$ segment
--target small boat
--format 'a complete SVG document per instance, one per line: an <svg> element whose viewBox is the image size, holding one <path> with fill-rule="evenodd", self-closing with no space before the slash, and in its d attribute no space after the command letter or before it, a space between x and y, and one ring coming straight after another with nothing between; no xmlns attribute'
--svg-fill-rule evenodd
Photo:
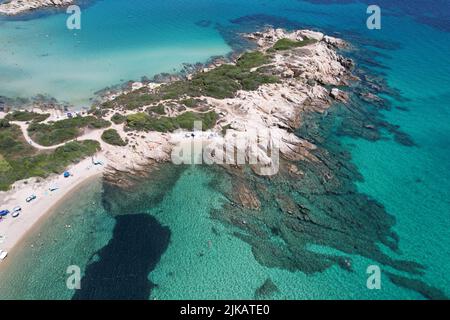
<svg viewBox="0 0 450 320"><path fill-rule="evenodd" d="M64 173L64 178L66 178L70 177L70 172L66 171Z"/></svg>
<svg viewBox="0 0 450 320"><path fill-rule="evenodd" d="M59 188L55 186L56 187L50 187L49 190L50 191L52 192L58 190Z"/></svg>
<svg viewBox="0 0 450 320"><path fill-rule="evenodd" d="M2 216L2 217L7 215L11 212L8 210L1 210L0 212L0 216Z"/></svg>
<svg viewBox="0 0 450 320"><path fill-rule="evenodd" d="M26 198L26 202L28 202L28 203L36 199L36 196L34 195L32 195Z"/></svg>
<svg viewBox="0 0 450 320"><path fill-rule="evenodd" d="M22 208L19 206L18 206L14 208L13 211L14 212L18 212L22 211Z"/></svg>
<svg viewBox="0 0 450 320"><path fill-rule="evenodd" d="M8 253L8 252L1 250L0 251L0 260L4 260L6 257Z"/></svg>

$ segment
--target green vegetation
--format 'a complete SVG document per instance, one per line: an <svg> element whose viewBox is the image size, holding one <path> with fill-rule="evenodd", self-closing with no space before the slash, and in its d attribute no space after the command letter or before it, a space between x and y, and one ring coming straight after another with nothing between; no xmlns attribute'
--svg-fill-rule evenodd
<svg viewBox="0 0 450 320"><path fill-rule="evenodd" d="M109 111L105 109L97 106L92 106L88 112L88 114L92 115L99 118L106 116L108 112Z"/></svg>
<svg viewBox="0 0 450 320"><path fill-rule="evenodd" d="M2 174L8 172L10 170L12 170L12 168L9 163L0 153L0 174Z"/></svg>
<svg viewBox="0 0 450 320"><path fill-rule="evenodd" d="M160 115L164 115L165 113L165 108L163 104L159 104L155 106L153 106L147 109L147 112L153 112Z"/></svg>
<svg viewBox="0 0 450 320"><path fill-rule="evenodd" d="M0 119L0 128L7 128L11 126L10 122L8 120L4 119Z"/></svg>
<svg viewBox="0 0 450 320"><path fill-rule="evenodd" d="M195 108L197 105L199 101L199 100L191 98L187 98L189 99L183 99L180 103L189 108Z"/></svg>
<svg viewBox="0 0 450 320"><path fill-rule="evenodd" d="M212 128L215 124L217 120L217 114L213 111L210 112L204 113L185 112L175 117L167 117L163 116L158 118L152 117L146 113L138 113L127 116L127 128L134 130L154 131L165 132L171 132L180 128L188 130L193 130L195 121L201 121L202 123L203 131Z"/></svg>
<svg viewBox="0 0 450 320"><path fill-rule="evenodd" d="M270 62L269 58L260 52L245 53L241 58L237 60L236 65L222 65L208 72L197 74L192 80L189 96L197 96L204 95L220 99L232 97L239 90L255 90L261 85L267 83L273 83L278 81L277 77L262 72L256 68ZM254 68L257 70L252 70Z"/></svg>
<svg viewBox="0 0 450 320"><path fill-rule="evenodd" d="M103 132L101 137L103 141L111 145L119 146L123 146L127 145L127 142L123 140L116 130L114 129L108 129Z"/></svg>
<svg viewBox="0 0 450 320"><path fill-rule="evenodd" d="M58 148L51 152L40 152L28 145L23 137L20 127L14 125L0 128L0 149L3 153L0 157L0 190L6 190L16 181L32 177L45 177L52 173L61 173L69 164L74 163L86 157L94 155L100 148L100 144L96 141L89 140L78 142L70 142Z"/></svg>
<svg viewBox="0 0 450 320"><path fill-rule="evenodd" d="M147 93L146 88L142 88L119 96L112 101L108 101L102 104L102 108L112 108L122 106L130 110L134 110L153 103L157 101L154 96Z"/></svg>
<svg viewBox="0 0 450 320"><path fill-rule="evenodd" d="M41 122L47 119L50 115L51 114L43 114L27 111L15 111L9 114L4 118L10 121L26 121Z"/></svg>
<svg viewBox="0 0 450 320"><path fill-rule="evenodd" d="M116 113L111 117L111 121L116 124L121 124L125 122L126 121L126 117L118 113Z"/></svg>
<svg viewBox="0 0 450 320"><path fill-rule="evenodd" d="M71 118L45 124L37 123L32 122L28 128L28 131L32 139L39 144L45 146L50 146L55 145L74 139L82 134L81 128L88 128L97 129L109 127L111 124L109 121L92 116L81 117L77 117Z"/></svg>
<svg viewBox="0 0 450 320"><path fill-rule="evenodd" d="M250 52L243 55L238 59L235 65L228 64L217 67L207 72L197 74L190 80L181 80L162 85L153 92L149 94L148 89L144 88L122 95L111 101L104 103L102 107L124 107L128 109L135 109L164 100L175 99L182 99L186 97L198 97L203 95L221 99L231 97L239 90L255 90L262 84L278 82L278 78L270 74L270 70L259 68L264 65L270 63L270 58L260 52Z"/></svg>
<svg viewBox="0 0 450 320"><path fill-rule="evenodd" d="M278 40L270 50L271 51L282 51L305 46L316 43L317 41L318 40L306 38L304 40L300 41L293 40L285 38L282 39Z"/></svg>

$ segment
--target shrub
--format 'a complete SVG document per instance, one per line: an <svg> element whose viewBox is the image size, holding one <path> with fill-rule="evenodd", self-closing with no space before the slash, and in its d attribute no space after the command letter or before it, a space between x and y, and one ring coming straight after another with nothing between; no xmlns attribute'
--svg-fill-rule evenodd
<svg viewBox="0 0 450 320"><path fill-rule="evenodd" d="M25 121L41 122L47 119L50 115L51 114L45 113L47 114L43 114L27 111L15 111L4 117L8 120L13 121L20 121L27 122Z"/></svg>
<svg viewBox="0 0 450 320"><path fill-rule="evenodd" d="M165 114L165 108L163 104L159 104L155 106L153 106L147 109L147 112L153 112L157 114L161 115Z"/></svg>
<svg viewBox="0 0 450 320"><path fill-rule="evenodd" d="M11 126L10 122L6 119L0 119L0 128L6 128L11 127Z"/></svg>
<svg viewBox="0 0 450 320"><path fill-rule="evenodd" d="M123 146L127 145L127 142L123 140L116 130L114 129L108 129L103 132L101 137L103 141L111 145L119 146Z"/></svg>
<svg viewBox="0 0 450 320"><path fill-rule="evenodd" d="M116 124L121 124L125 122L126 121L126 117L118 113L116 113L111 117L111 121Z"/></svg>
<svg viewBox="0 0 450 320"><path fill-rule="evenodd" d="M201 121L204 130L212 128L216 123L218 115L213 111L205 113L197 113L188 111L181 114L176 117L165 117L165 116L157 118L153 117L145 113L138 113L127 116L127 128L134 130L152 131L167 132L171 132L177 129L193 130L195 121Z"/></svg>
<svg viewBox="0 0 450 320"><path fill-rule="evenodd" d="M237 60L236 64L230 64L222 65L209 71L195 74L191 80L181 80L161 85L153 92L149 92L147 88L143 88L120 96L106 104L109 106L124 107L128 109L136 109L162 100L177 99L183 99L182 103L187 102L186 107L194 101L190 101L185 97L198 97L203 95L221 99L231 97L239 90L254 90L259 86L266 83L273 83L278 81L278 78L265 72L262 68L258 68L270 62L270 58L263 53L259 52L250 52L243 55Z"/></svg>
<svg viewBox="0 0 450 320"><path fill-rule="evenodd" d="M280 51L292 49L294 48L306 46L317 42L317 40L313 39L305 38L304 40L300 41L293 40L285 38L278 40L271 49L271 51Z"/></svg>

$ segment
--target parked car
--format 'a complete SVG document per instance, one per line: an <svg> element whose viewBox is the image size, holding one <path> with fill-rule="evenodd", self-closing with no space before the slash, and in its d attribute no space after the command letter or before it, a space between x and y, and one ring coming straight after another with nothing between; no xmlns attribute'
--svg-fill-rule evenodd
<svg viewBox="0 0 450 320"><path fill-rule="evenodd" d="M36 196L34 195L32 195L26 198L26 202L30 202L36 199Z"/></svg>

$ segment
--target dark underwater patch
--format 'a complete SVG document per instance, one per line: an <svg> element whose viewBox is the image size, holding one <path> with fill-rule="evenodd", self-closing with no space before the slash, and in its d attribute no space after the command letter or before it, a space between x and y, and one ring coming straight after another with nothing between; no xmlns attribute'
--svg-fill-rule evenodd
<svg viewBox="0 0 450 320"><path fill-rule="evenodd" d="M77 290L72 300L99 299L148 299L155 284L148 280L148 275L156 266L169 244L170 238L170 231L168 227L163 226L152 216L145 214L115 216L116 222L112 238L107 245L94 255L95 261L88 265L81 283L81 290Z"/></svg>
<svg viewBox="0 0 450 320"><path fill-rule="evenodd" d="M382 0L378 0L375 4L386 10L388 14L395 15L408 15L414 18L417 22L428 25L442 31L450 32L450 3L446 0L435 0L431 1L427 0L402 1ZM306 1L311 3L324 5L331 4L339 4L362 3L369 5L374 4L372 0L299 0L302 1Z"/></svg>
<svg viewBox="0 0 450 320"><path fill-rule="evenodd" d="M426 267L416 262L393 257L386 251L400 255L398 235L393 231L396 222L394 216L387 212L383 205L366 195L359 192L355 182L364 180L351 160L351 155L339 141L339 137L343 135L371 141L389 139L408 147L417 146L412 138L399 127L386 121L382 112L392 110L393 104L382 96L388 96L398 103L409 101L399 91L388 85L385 76L386 67L378 60L390 57L385 54L371 49L396 50L400 48L398 43L366 39L355 31L339 35L357 46L357 50L343 53L358 63L354 74L361 80L349 85L348 90L352 99L348 105L336 104L324 114L304 114L303 126L296 131L297 135L310 141L319 147L313 154L321 161L317 163L302 161L296 162L282 161L279 174L270 178L255 176L251 171L244 168L210 168L218 177L213 180L227 179L235 190L251 190L256 202L260 202L259 208L251 208L241 203L235 191L227 189L212 181L211 186L224 194L230 200L222 209L212 211L210 216L229 226L232 234L251 245L254 258L263 266L313 274L335 266L353 273L351 255L359 255L383 265L416 277L424 274ZM283 18L264 15L252 15L235 19L231 22L246 30L253 31L266 25L291 29L306 27ZM396 285L409 288L429 298L441 297L441 291L419 280L389 276L390 280ZM311 245L333 248L343 254L327 254L309 250ZM221 30L227 40L233 42L233 28ZM294 176L288 168L294 164L302 174ZM258 292L265 288L263 283Z"/></svg>
<svg viewBox="0 0 450 320"><path fill-rule="evenodd" d="M419 293L423 296L428 299L437 300L447 300L448 298L442 290L433 287L420 280L416 279L412 279L391 273L387 273L388 276L392 283L402 287L408 289L415 291Z"/></svg>
<svg viewBox="0 0 450 320"><path fill-rule="evenodd" d="M185 166L177 166L167 163L153 165L145 173L139 174L116 173L114 182L108 182L104 183L102 199L102 205L109 214L113 216L119 216L126 212L141 212L146 209L154 207L162 201L168 190L172 188L178 180L181 174L185 170ZM123 184L121 181L127 181Z"/></svg>
<svg viewBox="0 0 450 320"><path fill-rule="evenodd" d="M278 287L275 284L270 278L267 278L262 285L255 290L255 299L259 299L270 298L270 296L279 291Z"/></svg>

